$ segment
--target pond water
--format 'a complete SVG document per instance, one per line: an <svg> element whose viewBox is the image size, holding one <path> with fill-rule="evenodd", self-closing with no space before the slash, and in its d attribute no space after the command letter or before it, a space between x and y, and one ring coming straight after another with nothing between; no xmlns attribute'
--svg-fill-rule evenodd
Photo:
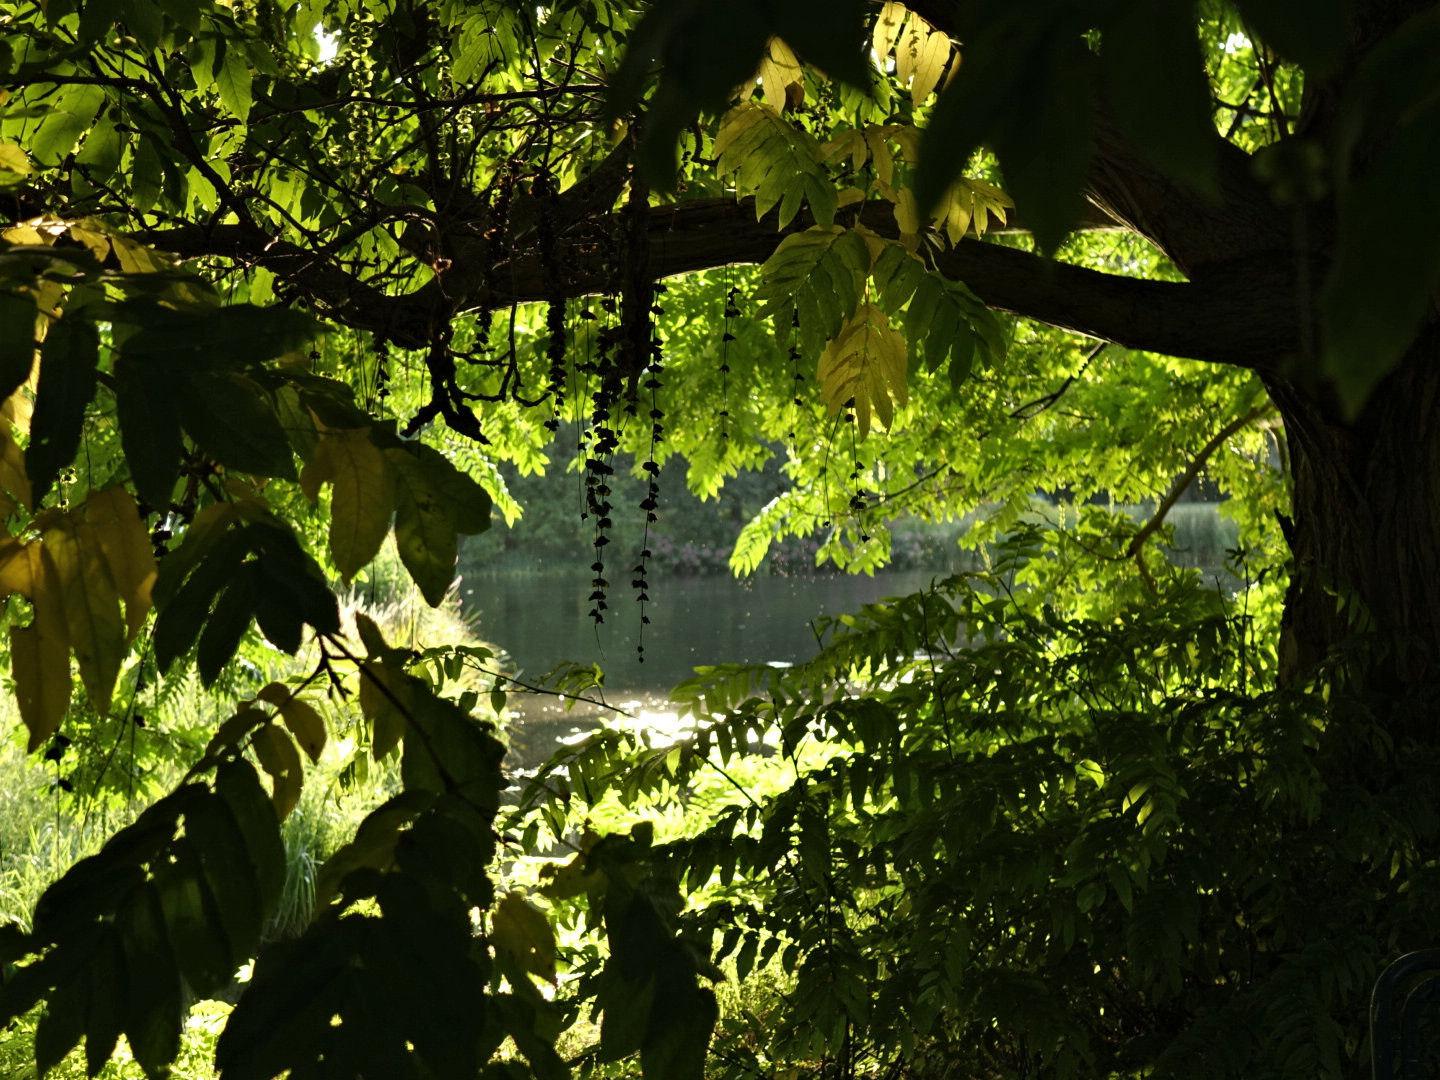
<svg viewBox="0 0 1440 1080"><path fill-rule="evenodd" d="M770 577L738 579L727 576L651 577L645 613L652 621L641 628L639 606L627 580L609 589L612 608L598 626L591 617L589 573L474 578L461 583L461 597L481 636L508 651L522 681L537 681L560 662L597 663L606 673L602 699L656 727L675 720L664 704L669 688L691 675L696 664L794 662L812 656L817 644L811 621L818 615L839 615L881 598L915 592L946 576L946 572L902 571L865 576ZM553 697L512 694L510 735L516 756L529 765L549 755L557 739L591 726L606 710L583 704L568 710ZM636 647L644 643L643 664Z"/></svg>

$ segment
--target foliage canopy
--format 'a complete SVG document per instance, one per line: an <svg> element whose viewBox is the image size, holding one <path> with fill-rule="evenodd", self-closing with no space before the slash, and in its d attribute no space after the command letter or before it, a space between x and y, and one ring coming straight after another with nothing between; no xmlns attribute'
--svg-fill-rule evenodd
<svg viewBox="0 0 1440 1080"><path fill-rule="evenodd" d="M1421 182L1440 151L1436 4L1416 0L738 2L566 0L540 8L498 0L0 0L0 510L0 575L15 696L32 752L78 738L118 748L144 694L191 670L227 704L176 786L69 871L1 941L0 1014L40 1013L34 1059L43 1073L82 1042L92 1076L124 1037L147 1077L166 1075L190 996L213 994L257 951L284 884L279 824L297 804L308 768L344 730L357 758L399 759L399 780L319 873L315 918L290 939L268 942L215 1053L224 1078L567 1076L576 1065L667 1080L774 1074L1340 1076L1358 1071L1364 994L1381 957L1435 939L1434 685L1440 665L1440 535L1434 513L1440 204ZM665 528L661 465L678 455L700 494L780 457L787 486L742 533L732 564L753 572L774 537L821 531L821 557L859 571L884 565L894 516L977 517L967 537L989 568L829 624L815 660L790 670L711 665L677 690L692 727L665 744L607 727L520 785L502 772L503 677L485 702L464 677L480 651L453 641L422 652L391 643L364 613L342 621L339 590L368 578L387 539L428 604L451 591L459 542L520 511L496 465L538 470L560 432L576 437L581 509L594 528L590 617L646 621L652 537ZM1214 592L1165 560L1165 514L1203 472L1242 527L1238 592ZM629 468L645 483L633 560L620 553L614 476ZM525 883L505 865L555 843L577 849ZM300 656L290 676L252 678L245 649ZM582 910L589 944L558 947L553 929ZM600 1033L566 1058L556 1046L589 1015ZM611 607L625 577L639 601L634 616ZM616 804L666 821L617 824ZM1152 500L1143 522L1113 507Z"/></svg>

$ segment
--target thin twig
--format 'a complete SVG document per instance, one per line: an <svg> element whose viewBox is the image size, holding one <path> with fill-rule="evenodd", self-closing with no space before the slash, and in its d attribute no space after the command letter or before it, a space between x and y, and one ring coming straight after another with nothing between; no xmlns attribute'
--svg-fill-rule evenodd
<svg viewBox="0 0 1440 1080"><path fill-rule="evenodd" d="M1250 410L1233 420L1213 436L1192 460L1185 470L1173 483L1152 517L1132 538L1126 550L1127 557L1137 556L1144 544L1164 523L1165 517L1188 487L1202 471L1210 456L1230 437L1270 410L1268 402ZM1149 576L1141 562L1142 573L1149 582Z"/></svg>

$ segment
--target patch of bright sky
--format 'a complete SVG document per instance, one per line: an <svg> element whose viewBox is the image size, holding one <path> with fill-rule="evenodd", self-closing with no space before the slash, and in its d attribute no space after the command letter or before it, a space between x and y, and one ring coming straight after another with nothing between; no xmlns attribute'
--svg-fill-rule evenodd
<svg viewBox="0 0 1440 1080"><path fill-rule="evenodd" d="M319 48L317 63L322 66L330 63L336 56L338 52L338 33L330 33L318 26L314 32Z"/></svg>

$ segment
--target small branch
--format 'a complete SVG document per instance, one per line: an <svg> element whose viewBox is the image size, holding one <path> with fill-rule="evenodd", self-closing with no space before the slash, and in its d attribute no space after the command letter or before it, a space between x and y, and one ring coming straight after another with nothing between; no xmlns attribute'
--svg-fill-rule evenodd
<svg viewBox="0 0 1440 1080"><path fill-rule="evenodd" d="M1182 474L1173 483L1152 517L1132 538L1126 550L1127 557L1135 557L1145 579L1153 590L1153 582L1140 558L1142 546L1163 524L1166 516L1186 489L1196 478L1203 469L1209 458L1227 439L1267 412L1270 408L1268 404L1253 408L1232 421L1213 436L1190 463Z"/></svg>
<svg viewBox="0 0 1440 1080"><path fill-rule="evenodd" d="M1053 406L1088 369L1090 364L1110 343L1102 340L1088 352L1076 373L1070 376L1054 391L1033 400L1019 407L1009 414L1012 419L1024 421L1030 419Z"/></svg>

